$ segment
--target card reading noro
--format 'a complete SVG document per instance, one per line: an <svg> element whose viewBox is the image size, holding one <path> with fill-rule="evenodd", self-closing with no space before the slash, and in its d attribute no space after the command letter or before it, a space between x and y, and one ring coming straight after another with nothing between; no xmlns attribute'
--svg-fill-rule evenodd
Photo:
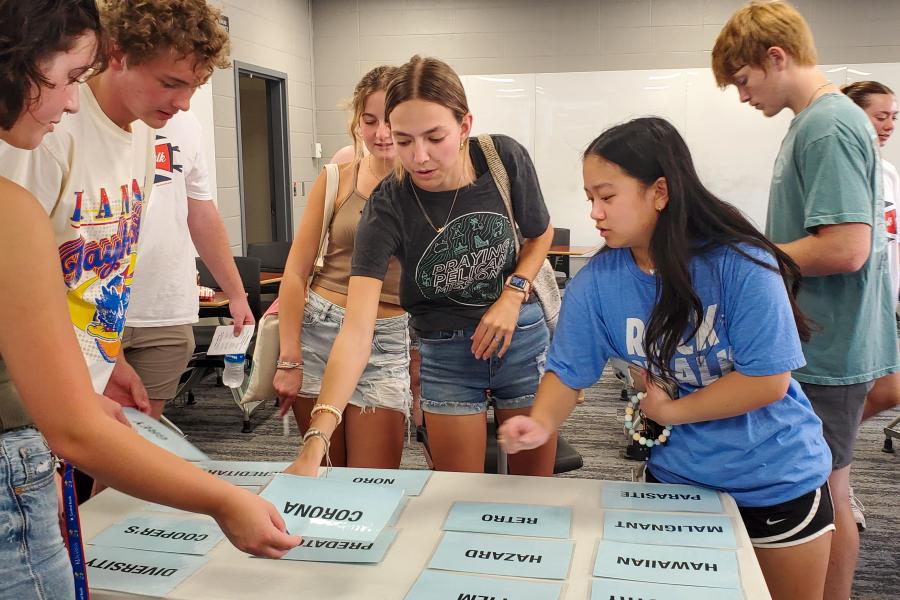
<svg viewBox="0 0 900 600"><path fill-rule="evenodd" d="M536 582L532 581L458 574L431 570L424 570L407 594L404 600L558 600L564 584L553 582Z"/></svg>
<svg viewBox="0 0 900 600"><path fill-rule="evenodd" d="M447 531L444 534L429 564L429 568L463 572L551 579L565 579L568 574L575 542L543 539L523 538L499 535L488 535Z"/></svg>
<svg viewBox="0 0 900 600"><path fill-rule="evenodd" d="M659 583L737 589L741 588L735 551L631 544L601 540L598 547L593 576Z"/></svg>
<svg viewBox="0 0 900 600"><path fill-rule="evenodd" d="M191 515L187 516L164 514L144 513L131 515L109 527L90 540L91 545L106 546L161 552L202 555L206 554L225 537L214 520Z"/></svg>
<svg viewBox="0 0 900 600"><path fill-rule="evenodd" d="M395 489L402 489L407 496L418 496L431 476L432 470L420 469L416 470L361 468L334 467L329 469L325 477L333 480L346 481L359 484L379 485Z"/></svg>
<svg viewBox="0 0 900 600"><path fill-rule="evenodd" d="M662 514L638 511L612 511L608 510L604 512L603 540L660 545L709 547L714 548L737 548L736 539L731 519L726 516Z"/></svg>
<svg viewBox="0 0 900 600"><path fill-rule="evenodd" d="M601 507L608 508L670 512L692 512L723 513L722 502L716 491L702 487L672 484L639 483L621 482L602 482Z"/></svg>
<svg viewBox="0 0 900 600"><path fill-rule="evenodd" d="M403 491L376 486L364 486L321 478L301 477L279 473L260 494L275 505L284 519L289 532L307 537L341 540L374 541L393 515L403 497Z"/></svg>
<svg viewBox="0 0 900 600"><path fill-rule="evenodd" d="M154 597L164 597L207 562L207 557L88 545L85 549L87 560L87 575L91 588L110 590Z"/></svg>
<svg viewBox="0 0 900 600"><path fill-rule="evenodd" d="M443 527L443 530L502 534L533 537L568 538L571 530L572 508L566 507L519 504L468 502L458 501L453 504Z"/></svg>

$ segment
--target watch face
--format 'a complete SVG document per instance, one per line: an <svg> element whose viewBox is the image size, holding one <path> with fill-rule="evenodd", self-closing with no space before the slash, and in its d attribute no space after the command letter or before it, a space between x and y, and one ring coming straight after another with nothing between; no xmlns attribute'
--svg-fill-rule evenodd
<svg viewBox="0 0 900 600"><path fill-rule="evenodd" d="M511 275L509 282L511 286L521 289L524 289L528 283L526 279L516 275Z"/></svg>

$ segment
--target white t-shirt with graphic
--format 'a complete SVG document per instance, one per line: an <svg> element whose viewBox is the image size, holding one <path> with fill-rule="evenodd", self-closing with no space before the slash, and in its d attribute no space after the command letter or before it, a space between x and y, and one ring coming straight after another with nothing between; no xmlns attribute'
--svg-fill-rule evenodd
<svg viewBox="0 0 900 600"><path fill-rule="evenodd" d="M202 141L201 124L192 112L179 112L161 129L156 132L156 167L151 209L145 215L139 249L140 259L136 266L136 277L132 289L126 324L131 327L152 327L197 323L199 306L196 279L195 251L188 226L188 198L206 201L212 200L207 167L201 147Z"/></svg>
<svg viewBox="0 0 900 600"><path fill-rule="evenodd" d="M883 186L883 191L885 207L885 221L888 238L888 254L892 286L892 299L896 305L900 291L900 239L898 239L897 218L897 202L900 202L900 176L894 166L886 160L882 160Z"/></svg>
<svg viewBox="0 0 900 600"><path fill-rule="evenodd" d="M105 388L121 347L121 338L137 254L142 217L152 185L154 159L152 130L140 121L132 123L130 133L121 129L103 113L87 84L80 86L80 113L65 116L35 151L22 151L0 143L0 173L28 189L48 212L56 236L71 318L96 391L101 393Z"/></svg>

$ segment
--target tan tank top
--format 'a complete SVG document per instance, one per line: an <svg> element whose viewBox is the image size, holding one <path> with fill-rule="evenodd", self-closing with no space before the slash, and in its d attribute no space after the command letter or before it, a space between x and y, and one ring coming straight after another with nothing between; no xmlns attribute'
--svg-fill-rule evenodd
<svg viewBox="0 0 900 600"><path fill-rule="evenodd" d="M32 420L26 411L18 393L10 377L4 362L0 357L0 433L33 424Z"/></svg>
<svg viewBox="0 0 900 600"><path fill-rule="evenodd" d="M356 163L353 173L353 182L350 193L336 208L329 228L329 239L324 259L324 265L314 279L313 283L333 292L347 294L355 238L362 212L367 199L359 193L357 184L360 164ZM380 301L399 306L400 263L396 257L392 257L384 279Z"/></svg>

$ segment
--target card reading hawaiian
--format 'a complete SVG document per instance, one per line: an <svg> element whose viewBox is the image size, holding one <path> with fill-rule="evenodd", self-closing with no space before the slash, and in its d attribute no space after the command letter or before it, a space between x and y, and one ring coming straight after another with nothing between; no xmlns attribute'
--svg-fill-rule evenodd
<svg viewBox="0 0 900 600"><path fill-rule="evenodd" d="M452 506L442 530L555 538L569 539L571 529L572 511L570 507L547 506L520 504L468 502L456 501Z"/></svg>
<svg viewBox="0 0 900 600"><path fill-rule="evenodd" d="M444 534L429 564L430 568L461 572L516 576L549 579L565 579L568 574L575 542L467 533L449 531Z"/></svg>
<svg viewBox="0 0 900 600"><path fill-rule="evenodd" d="M419 496L431 475L432 471L423 469L415 470L360 468L332 467L324 478L361 484L379 485L390 488L403 490L407 496Z"/></svg>
<svg viewBox="0 0 900 600"><path fill-rule="evenodd" d="M331 540L312 538L304 538L300 545L289 551L282 559L289 560L320 562L363 563L376 564L381 562L386 552L396 537L398 531L394 529L384 529L374 542L365 542L342 540Z"/></svg>
<svg viewBox="0 0 900 600"><path fill-rule="evenodd" d="M208 456L191 444L175 431L153 418L144 414L132 407L124 407L123 411L137 433L149 441L189 461L200 461L209 460Z"/></svg>
<svg viewBox="0 0 900 600"><path fill-rule="evenodd" d="M391 518L403 496L403 491L376 486L361 485L321 478L302 477L278 473L260 494L274 504L284 519L289 532L307 537L371 542L375 540Z"/></svg>
<svg viewBox="0 0 900 600"><path fill-rule="evenodd" d="M725 516L686 515L663 514L638 511L606 511L604 513L603 540L660 545L691 546L714 548L737 548L736 539L731 519Z"/></svg>
<svg viewBox="0 0 900 600"><path fill-rule="evenodd" d="M459 574L429 570L424 570L406 596L404 600L482 600L486 599L501 600L558 600L564 584L553 582L536 582L524 580L494 578Z"/></svg>
<svg viewBox="0 0 900 600"><path fill-rule="evenodd" d="M719 513L723 512L721 500L715 490L694 486L670 484L616 482L602 482L601 506L605 508L617 508L621 509L678 512L696 512Z"/></svg>
<svg viewBox="0 0 900 600"><path fill-rule="evenodd" d="M248 487L264 485L272 476L283 471L291 463L285 462L233 461L213 461L208 460L200 462L197 466L211 474L235 485Z"/></svg>
<svg viewBox="0 0 900 600"><path fill-rule="evenodd" d="M742 591L735 589L707 588L689 586L656 584L644 582L605 579L601 578L592 580L591 595L591 600L647 599L660 600L745 600Z"/></svg>
<svg viewBox="0 0 900 600"><path fill-rule="evenodd" d="M206 563L207 557L88 545L85 549L87 560L87 575L91 588L110 590L154 597L164 597Z"/></svg>
<svg viewBox="0 0 900 600"><path fill-rule="evenodd" d="M192 515L188 516L146 513L131 515L107 528L89 541L94 545L162 552L201 555L205 555L224 538L224 534L213 520Z"/></svg>
<svg viewBox="0 0 900 600"><path fill-rule="evenodd" d="M740 579L735 551L692 548L658 546L601 541L598 547L593 576L601 577L660 583L732 589L740 589Z"/></svg>

